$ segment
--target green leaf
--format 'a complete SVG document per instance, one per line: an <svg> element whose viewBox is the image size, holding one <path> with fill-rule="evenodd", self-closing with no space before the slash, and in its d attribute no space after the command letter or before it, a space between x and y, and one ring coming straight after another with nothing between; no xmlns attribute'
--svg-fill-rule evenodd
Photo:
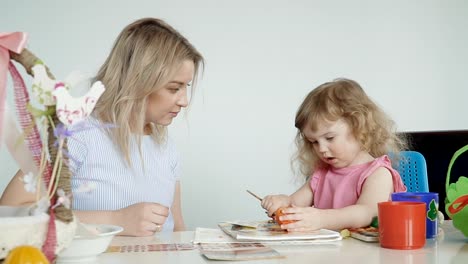
<svg viewBox="0 0 468 264"><path fill-rule="evenodd" d="M438 210L437 209L437 205L435 201L435 199L432 199L429 205L429 209L427 213L427 216L431 221L435 221L437 218L437 214Z"/></svg>

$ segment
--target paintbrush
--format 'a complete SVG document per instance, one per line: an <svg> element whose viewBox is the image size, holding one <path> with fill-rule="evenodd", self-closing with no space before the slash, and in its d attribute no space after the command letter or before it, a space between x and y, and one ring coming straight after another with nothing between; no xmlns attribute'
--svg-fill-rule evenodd
<svg viewBox="0 0 468 264"><path fill-rule="evenodd" d="M247 192L256 198L260 201L264 200L263 199L257 195L252 192L248 190L246 190Z"/></svg>
<svg viewBox="0 0 468 264"><path fill-rule="evenodd" d="M263 201L263 198L260 197L254 193L249 190L246 190L247 192L260 201ZM273 218L275 216L274 212L271 217ZM264 212L267 214L268 216L268 212Z"/></svg>

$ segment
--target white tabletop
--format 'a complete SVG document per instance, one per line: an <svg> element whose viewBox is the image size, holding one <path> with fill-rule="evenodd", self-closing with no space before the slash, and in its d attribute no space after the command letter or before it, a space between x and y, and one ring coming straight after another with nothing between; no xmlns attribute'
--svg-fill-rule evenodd
<svg viewBox="0 0 468 264"><path fill-rule="evenodd" d="M234 262L239 264L252 263L337 263L391 263L404 264L435 263L468 264L468 239L464 237L462 233L454 228L451 221L446 221L442 227L443 231L437 239L427 240L425 247L417 250L394 250L381 248L378 243L369 243L350 238L331 244L323 244L300 246L296 245L290 246L270 246L282 254L285 258L277 259ZM185 263L189 264L204 263L225 263L227 262L211 261L203 257L198 249L183 251L164 251L119 253L104 253L99 256L98 263L102 264L109 263L130 263L134 264L145 263ZM117 237L112 241L111 246L177 243L189 243L193 240L194 234L193 230L184 232L161 233L151 237L138 238L132 237Z"/></svg>

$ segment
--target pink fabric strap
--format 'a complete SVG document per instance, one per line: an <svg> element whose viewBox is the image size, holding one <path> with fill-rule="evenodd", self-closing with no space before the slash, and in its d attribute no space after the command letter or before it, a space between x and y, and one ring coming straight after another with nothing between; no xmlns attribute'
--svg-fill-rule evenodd
<svg viewBox="0 0 468 264"><path fill-rule="evenodd" d="M57 236L56 232L55 215L53 208L49 208L49 216L50 216L48 225L47 234L46 238L43 245L42 246L42 251L49 261L51 263L55 263L55 257L56 259L55 250L57 243ZM55 203L55 198L51 201Z"/></svg>
<svg viewBox="0 0 468 264"><path fill-rule="evenodd" d="M27 142L28 147L31 152L35 162L35 164L39 169L40 164L42 148L42 144L40 135L37 127L35 124L32 128L28 128L35 122L31 113L27 110L27 106L30 102L29 97L24 80L23 79L13 63L10 60L9 67L10 75L11 75L13 83L15 99L16 109L20 125L24 132L29 130L31 131L24 135Z"/></svg>
<svg viewBox="0 0 468 264"><path fill-rule="evenodd" d="M5 109L6 89L6 81L7 77L8 65L10 60L10 56L9 52L12 51L19 54L24 48L26 44L27 38L27 34L22 32L14 32L12 33L0 33L0 145L1 147L3 128L3 118Z"/></svg>

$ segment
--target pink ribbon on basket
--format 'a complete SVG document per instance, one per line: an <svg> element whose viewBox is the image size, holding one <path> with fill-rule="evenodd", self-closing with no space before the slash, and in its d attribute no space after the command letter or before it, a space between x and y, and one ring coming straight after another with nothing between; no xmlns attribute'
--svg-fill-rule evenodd
<svg viewBox="0 0 468 264"><path fill-rule="evenodd" d="M0 145L1 147L3 128L3 118L5 110L6 90L7 73L8 69L8 65L10 61L10 51L12 51L19 54L24 48L26 44L27 38L27 33L19 32L10 32L6 33L0 33Z"/></svg>
<svg viewBox="0 0 468 264"><path fill-rule="evenodd" d="M27 134L24 135L27 142L28 148L32 154L35 164L39 168L41 164L40 164L42 148L42 143L38 128L34 123L33 115L27 110L27 106L30 102L29 96L27 91L25 82L16 68L10 60L9 67L10 74L12 78L14 89L14 93L16 106L16 110L18 118L19 123L24 132L30 130ZM51 174L50 164L47 162L45 175ZM31 128L31 124L35 125Z"/></svg>

